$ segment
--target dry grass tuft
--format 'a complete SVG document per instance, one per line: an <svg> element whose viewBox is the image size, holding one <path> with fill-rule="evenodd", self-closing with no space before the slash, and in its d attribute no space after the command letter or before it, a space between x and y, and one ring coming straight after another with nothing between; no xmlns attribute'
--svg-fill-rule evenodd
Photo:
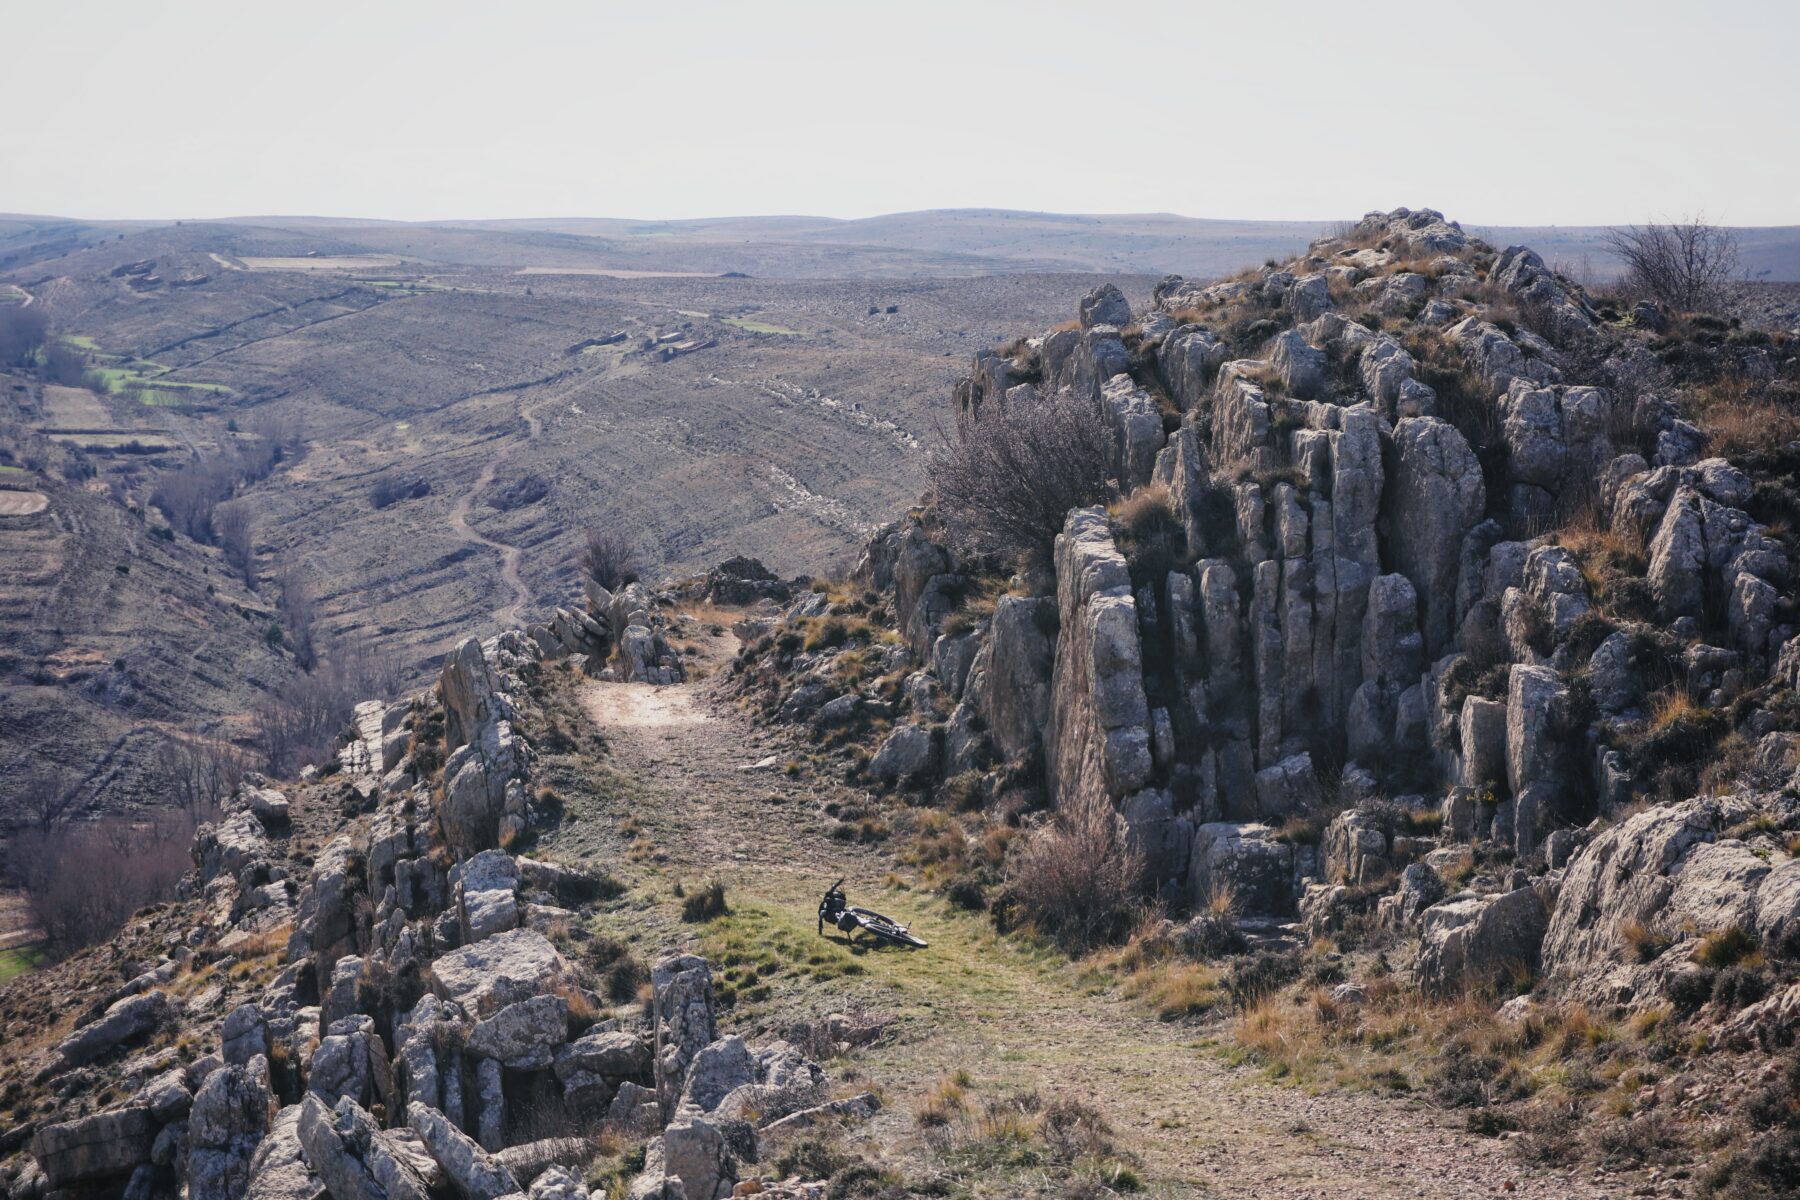
<svg viewBox="0 0 1800 1200"><path fill-rule="evenodd" d="M1708 436L1709 455L1735 459L1787 443L1800 437L1800 413L1770 394L1765 384L1742 375L1728 375L1699 392L1694 412L1696 422Z"/></svg>
<svg viewBox="0 0 1800 1200"><path fill-rule="evenodd" d="M1653 731L1667 730L1680 722L1699 719L1707 711L1684 690L1676 689L1659 694L1652 698L1652 705L1650 726Z"/></svg>

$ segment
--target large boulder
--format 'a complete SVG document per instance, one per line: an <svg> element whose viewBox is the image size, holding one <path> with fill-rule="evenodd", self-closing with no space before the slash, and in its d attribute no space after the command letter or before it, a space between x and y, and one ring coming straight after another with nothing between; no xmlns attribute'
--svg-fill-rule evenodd
<svg viewBox="0 0 1800 1200"><path fill-rule="evenodd" d="M1111 473L1123 489L1133 489L1149 482L1154 471L1157 452L1163 447L1164 433L1161 412L1154 399L1127 374L1119 374L1106 381L1100 388L1100 410L1112 436Z"/></svg>
<svg viewBox="0 0 1800 1200"><path fill-rule="evenodd" d="M1028 598L1008 595L996 601L984 658L979 657L971 673L970 693L986 721L998 751L1009 759L1024 756L1040 743L1050 708L1050 682L1054 645L1044 630L1054 616L1054 598Z"/></svg>
<svg viewBox="0 0 1800 1200"><path fill-rule="evenodd" d="M1513 795L1515 851L1524 856L1537 847L1538 833L1567 782L1567 749L1559 734L1567 702L1567 690L1556 673L1550 668L1516 664L1510 669L1507 708L1507 777Z"/></svg>
<svg viewBox="0 0 1800 1200"><path fill-rule="evenodd" d="M868 764L868 772L874 778L891 783L904 782L928 770L933 762L935 750L930 732L921 726L910 723L902 723L895 726Z"/></svg>
<svg viewBox="0 0 1800 1200"><path fill-rule="evenodd" d="M790 598L791 589L757 559L737 555L722 562L707 572L704 598L716 604L739 606L748 605L765 598L783 602Z"/></svg>
<svg viewBox="0 0 1800 1200"><path fill-rule="evenodd" d="M1292 846L1275 840L1274 830L1265 824L1220 822L1200 825L1196 830L1190 858L1189 887L1196 908L1203 908L1218 895L1230 895L1238 911L1255 914L1292 914L1295 904L1295 893Z"/></svg>
<svg viewBox="0 0 1800 1200"><path fill-rule="evenodd" d="M509 1070L543 1070L551 1067L557 1048L567 1040L568 1002L562 996L547 994L532 997L506 1006L487 1019L476 1024L468 1039L467 1048L473 1055L498 1060Z"/></svg>
<svg viewBox="0 0 1800 1200"><path fill-rule="evenodd" d="M532 929L514 929L439 956L428 969L433 988L442 999L455 1003L467 1012L484 1016L547 991L552 983L568 974L568 964L542 933Z"/></svg>
<svg viewBox="0 0 1800 1200"><path fill-rule="evenodd" d="M659 1093L678 1095L683 1087L688 1066L699 1052L717 1040L717 1022L713 1001L710 963L698 955L674 955L660 961L652 969L651 983L656 1009L662 1024L661 1055L653 1065Z"/></svg>
<svg viewBox="0 0 1800 1200"><path fill-rule="evenodd" d="M431 1192L427 1182L392 1136L380 1128L369 1113L347 1098L329 1108L315 1095L309 1095L302 1103L297 1132L308 1164L324 1183L333 1200L429 1200Z"/></svg>
<svg viewBox="0 0 1800 1200"><path fill-rule="evenodd" d="M471 637L464 640L446 660L440 675L439 688L446 710L445 748L448 753L479 739L482 728L500 716L495 684L478 639Z"/></svg>
<svg viewBox="0 0 1800 1200"><path fill-rule="evenodd" d="M580 1071L615 1081L649 1079L653 1060L651 1047L638 1035L618 1030L589 1031L557 1052L556 1067L559 1075Z"/></svg>
<svg viewBox="0 0 1800 1200"><path fill-rule="evenodd" d="M28 1148L53 1188L124 1176L149 1160L158 1125L148 1107L134 1106L91 1115L41 1128L32 1137Z"/></svg>
<svg viewBox="0 0 1800 1200"><path fill-rule="evenodd" d="M1319 395L1324 386L1328 362L1326 354L1308 344L1304 336L1296 330L1288 330L1276 336L1272 341L1268 356L1272 367L1283 383L1289 395L1301 399L1310 399Z"/></svg>
<svg viewBox="0 0 1800 1200"><path fill-rule="evenodd" d="M185 1174L190 1200L236 1200L244 1194L253 1175L255 1155L270 1128L277 1106L269 1081L267 1059L259 1057L246 1066L225 1066L209 1074L196 1094L189 1118Z"/></svg>
<svg viewBox="0 0 1800 1200"><path fill-rule="evenodd" d="M76 1031L58 1045L57 1051L60 1062L68 1066L81 1065L95 1060L117 1047L145 1034L174 1015L178 1007L165 993L153 991L119 1000L108 1008L100 1019Z"/></svg>
<svg viewBox="0 0 1800 1200"><path fill-rule="evenodd" d="M690 1114L665 1129L660 1140L661 1155L660 1172L667 1179L679 1180L684 1195L690 1200L723 1200L731 1195L737 1179L737 1163L723 1131L714 1121Z"/></svg>
<svg viewBox="0 0 1800 1200"><path fill-rule="evenodd" d="M1386 498L1396 536L1392 540L1395 563L1416 589L1420 608L1419 625L1427 661L1435 660L1449 648L1455 630L1457 586L1464 538L1483 517L1487 498L1479 461L1460 432L1447 422L1431 417L1414 417L1399 421L1394 428L1393 483Z"/></svg>
<svg viewBox="0 0 1800 1200"><path fill-rule="evenodd" d="M1115 285L1108 283L1095 288L1082 298L1079 307L1080 322L1083 329L1089 329L1097 325L1103 325L1121 328L1131 323L1132 315L1130 302Z"/></svg>
<svg viewBox="0 0 1800 1200"><path fill-rule="evenodd" d="M757 1065L749 1049L741 1037L734 1035L710 1044L697 1053L688 1067L681 1103L682 1108L693 1107L709 1113L734 1089L757 1082Z"/></svg>
<svg viewBox="0 0 1800 1200"><path fill-rule="evenodd" d="M516 927L520 922L521 910L516 897L520 881L519 867L513 857L502 850L491 849L480 852L457 866L452 873L463 943L473 943Z"/></svg>
<svg viewBox="0 0 1800 1200"><path fill-rule="evenodd" d="M460 1194L470 1200L492 1200L518 1192L520 1188L510 1170L455 1126L444 1114L429 1106L415 1101L407 1107L407 1123Z"/></svg>
<svg viewBox="0 0 1800 1200"><path fill-rule="evenodd" d="M248 1183L242 1200L315 1200L323 1190L323 1183L307 1163L298 1133L301 1106L295 1105L281 1109L275 1117L267 1136L258 1144L250 1164Z"/></svg>
<svg viewBox="0 0 1800 1200"><path fill-rule="evenodd" d="M1421 915L1421 938L1413 975L1422 988L1441 993L1493 982L1499 976L1516 971L1530 976L1536 969L1548 919L1544 904L1536 889L1528 886L1504 894L1460 897L1424 909Z"/></svg>
<svg viewBox="0 0 1800 1200"><path fill-rule="evenodd" d="M1050 721L1046 734L1047 782L1053 799L1060 805L1122 800L1147 784L1152 772L1150 716L1144 689L1138 614L1124 557L1118 550L1104 508L1073 509L1054 545L1060 624L1053 677Z"/></svg>

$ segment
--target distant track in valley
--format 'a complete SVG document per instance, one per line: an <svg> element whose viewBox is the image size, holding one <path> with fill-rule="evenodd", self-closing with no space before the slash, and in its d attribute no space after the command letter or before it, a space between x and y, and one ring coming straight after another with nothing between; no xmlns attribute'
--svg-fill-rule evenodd
<svg viewBox="0 0 1800 1200"><path fill-rule="evenodd" d="M500 466L509 458L512 448L509 444L485 466L468 489L456 502L449 513L448 521L453 531L463 540L498 552L501 557L501 577L515 598L509 606L494 611L493 616L504 628L522 624L524 610L532 603L533 597L523 581L520 569L523 553L521 548L486 537L470 526L468 516L476 496L492 483Z"/></svg>
<svg viewBox="0 0 1800 1200"><path fill-rule="evenodd" d="M520 627L535 598L522 578L523 549L480 533L469 524L469 516L477 496L492 484L499 470L521 443L509 441L486 464L466 491L457 499L447 518L453 532L464 541L496 551L501 557L501 579L513 594L513 602L491 614L502 628ZM522 399L517 412L527 428L524 445L533 441L541 434L542 422ZM528 382L520 386L527 389L536 384Z"/></svg>

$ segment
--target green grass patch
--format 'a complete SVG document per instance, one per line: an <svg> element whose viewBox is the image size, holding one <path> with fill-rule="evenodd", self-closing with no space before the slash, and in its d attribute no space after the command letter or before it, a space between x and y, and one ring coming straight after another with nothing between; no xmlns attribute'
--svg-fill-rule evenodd
<svg viewBox="0 0 1800 1200"><path fill-rule="evenodd" d="M96 361L88 370L109 394L125 395L151 407L186 407L209 401L229 398L233 390L222 384L170 380L165 377L171 368L151 361L106 356L106 361Z"/></svg>
<svg viewBox="0 0 1800 1200"><path fill-rule="evenodd" d="M38 968L43 962L42 954L35 946L24 946L0 951L0 985Z"/></svg>
<svg viewBox="0 0 1800 1200"><path fill-rule="evenodd" d="M67 346L87 352L99 352L100 347L93 337L85 335L61 335L61 341Z"/></svg>

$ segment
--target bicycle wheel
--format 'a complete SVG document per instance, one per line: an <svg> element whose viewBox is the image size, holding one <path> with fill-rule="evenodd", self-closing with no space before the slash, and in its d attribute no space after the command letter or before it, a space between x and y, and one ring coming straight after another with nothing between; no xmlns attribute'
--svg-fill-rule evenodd
<svg viewBox="0 0 1800 1200"><path fill-rule="evenodd" d="M856 910L861 926L879 940L895 945L917 948L926 948L928 943L912 934L903 926L884 915L867 910Z"/></svg>

